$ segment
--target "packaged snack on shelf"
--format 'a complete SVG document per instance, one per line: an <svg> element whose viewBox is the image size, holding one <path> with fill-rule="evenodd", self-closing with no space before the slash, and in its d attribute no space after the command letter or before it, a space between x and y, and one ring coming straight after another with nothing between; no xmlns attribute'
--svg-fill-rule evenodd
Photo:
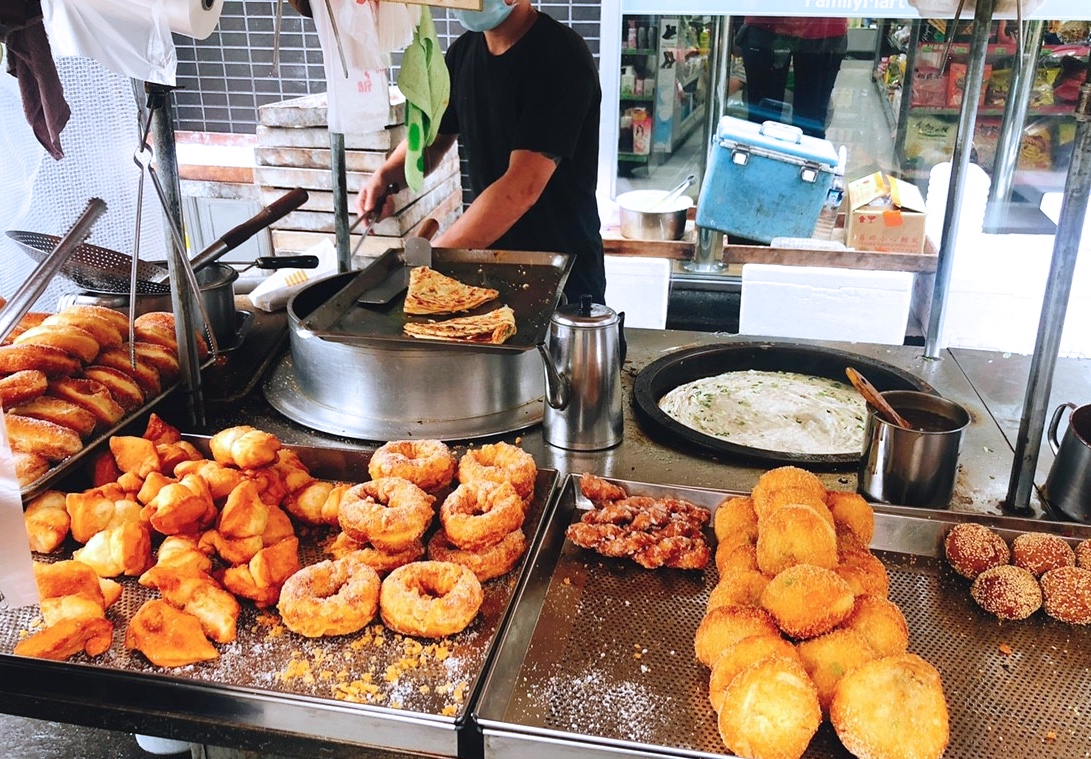
<svg viewBox="0 0 1091 759"><path fill-rule="evenodd" d="M924 67L918 66L914 72L911 93L911 106L916 107L942 107L946 105L948 84L946 73L940 68Z"/></svg>
<svg viewBox="0 0 1091 759"><path fill-rule="evenodd" d="M1029 125L1024 131L1017 164L1017 168L1021 170L1049 170L1052 166L1052 136L1049 124L1044 120L1040 120Z"/></svg>
<svg viewBox="0 0 1091 759"><path fill-rule="evenodd" d="M947 107L961 108L965 83L968 68L967 64L954 62L950 66L947 87ZM992 64L985 64L985 68L982 83L978 97L978 108L985 105L986 86L990 79L992 70Z"/></svg>
<svg viewBox="0 0 1091 759"><path fill-rule="evenodd" d="M993 70L987 82L985 101L986 107L1001 108L1005 106L1010 89L1013 70L1009 68L999 68Z"/></svg>
<svg viewBox="0 0 1091 759"><path fill-rule="evenodd" d="M1054 104L1054 84L1061 70L1056 68L1039 67L1036 71L1031 97L1031 107L1037 107L1050 106Z"/></svg>
<svg viewBox="0 0 1091 759"><path fill-rule="evenodd" d="M950 159L955 144L956 120L952 117L911 115L907 124L904 151L906 159L915 163L922 163L930 166Z"/></svg>

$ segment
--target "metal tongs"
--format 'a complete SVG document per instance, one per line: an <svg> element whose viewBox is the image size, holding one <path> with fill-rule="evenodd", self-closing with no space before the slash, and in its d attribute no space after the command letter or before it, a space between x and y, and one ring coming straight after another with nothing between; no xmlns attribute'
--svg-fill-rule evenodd
<svg viewBox="0 0 1091 759"><path fill-rule="evenodd" d="M178 254L184 276L203 323L203 331L208 341L211 353L214 359L221 353L211 326L212 322L200 296L200 286L193 268L189 260L183 237L175 222L166 193L152 164L152 154L147 142L158 98L153 94L148 97L146 120L140 126L140 141L133 155L134 162L140 170L136 206L136 227L130 277L129 314L129 340L130 364L136 369L135 340L136 297L138 277L137 272L140 245L144 181L145 173L150 177L166 218L172 242ZM138 112L138 122L142 118Z"/></svg>
<svg viewBox="0 0 1091 759"><path fill-rule="evenodd" d="M106 203L98 198L92 198L81 215L55 247L24 282L0 312L0 341L7 337L13 329L38 299L75 250L89 235L92 227L99 217L106 209Z"/></svg>

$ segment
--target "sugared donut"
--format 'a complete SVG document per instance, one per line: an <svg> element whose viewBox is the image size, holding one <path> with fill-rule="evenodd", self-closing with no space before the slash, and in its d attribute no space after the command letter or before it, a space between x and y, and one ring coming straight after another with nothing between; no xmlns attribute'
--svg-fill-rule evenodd
<svg viewBox="0 0 1091 759"><path fill-rule="evenodd" d="M18 336L14 341L14 345L25 344L52 347L60 350L76 358L85 363L91 362L101 349L100 345L88 331L71 324L46 325L44 321L41 325L27 330Z"/></svg>
<svg viewBox="0 0 1091 759"><path fill-rule="evenodd" d="M1048 615L1063 622L1082 625L1091 624L1091 570L1074 567L1063 567L1046 572L1040 579L1043 596L1043 608Z"/></svg>
<svg viewBox="0 0 1091 759"><path fill-rule="evenodd" d="M20 486L25 486L37 480L45 474L50 468L49 461L42 455L18 451L12 453L16 478Z"/></svg>
<svg viewBox="0 0 1091 759"><path fill-rule="evenodd" d="M74 307L69 307L56 314L51 315L42 322L43 326L51 326L72 325L84 330L92 336L101 347L116 347L122 344L125 325L119 328L114 319L107 319L96 313L74 310ZM122 321L128 321L122 315Z"/></svg>
<svg viewBox="0 0 1091 759"><path fill-rule="evenodd" d="M380 580L375 570L352 552L340 559L327 560L302 568L286 580L281 589L278 606L283 622L287 628L301 635L312 638L348 634L358 631L371 622L378 608Z"/></svg>
<svg viewBox="0 0 1091 759"><path fill-rule="evenodd" d="M170 384L177 380L180 374L180 366L177 353L168 348L152 343L148 343L137 340L133 345L136 356L154 367L158 371L162 384ZM128 345L122 345L121 350L128 351Z"/></svg>
<svg viewBox="0 0 1091 759"><path fill-rule="evenodd" d="M969 522L954 525L945 538L944 545L946 558L951 567L959 574L971 580L984 571L990 568L1007 564L1010 559L1010 548L1001 536L985 526Z"/></svg>
<svg viewBox="0 0 1091 759"><path fill-rule="evenodd" d="M380 613L385 625L398 633L420 637L437 638L455 634L465 629L477 615L484 597L481 585L470 569L454 563L431 561L424 561L405 565L394 570L383 580L380 593Z"/></svg>
<svg viewBox="0 0 1091 759"><path fill-rule="evenodd" d="M105 349L96 357L96 364L116 369L135 380L140 386L146 397L150 399L155 397L161 392L162 384L159 372L149 363L137 355L135 368L131 362L127 344L125 348L113 348Z"/></svg>
<svg viewBox="0 0 1091 759"><path fill-rule="evenodd" d="M435 561L456 563L469 568L479 581L483 582L506 574L513 569L527 547L526 539L522 530L517 529L505 536L498 543L478 551L460 550L451 544L444 530L440 528L433 536L428 545L428 557Z"/></svg>
<svg viewBox="0 0 1091 759"><path fill-rule="evenodd" d="M354 540L343 531L330 543L326 550L330 554L337 560L351 554L356 554L356 558L371 567L381 576L385 575L400 566L420 560L425 555L425 548L422 542L416 542L401 551L393 552L387 552Z"/></svg>
<svg viewBox="0 0 1091 759"><path fill-rule="evenodd" d="M143 405L145 398L144 392L133 378L118 369L99 365L95 365L84 368L83 376L101 383L106 387L112 396L126 411L130 411Z"/></svg>
<svg viewBox="0 0 1091 759"><path fill-rule="evenodd" d="M72 430L43 420L11 414L3 415L11 450L25 453L36 454L51 462L57 462L75 454L82 449L82 442L79 436Z"/></svg>
<svg viewBox="0 0 1091 759"><path fill-rule="evenodd" d="M96 318L107 322L123 336L128 333L129 321L127 315L121 312L102 306L87 304L75 304L65 308L59 313L67 316Z"/></svg>
<svg viewBox="0 0 1091 759"><path fill-rule="evenodd" d="M0 341L0 345L11 345L19 335L31 328L38 326L47 318L52 314L44 312L28 312L21 318L4 339Z"/></svg>
<svg viewBox="0 0 1091 759"><path fill-rule="evenodd" d="M506 535L521 527L524 520L523 501L509 482L498 483L486 480L480 480L461 484L444 501L440 508L440 518L451 543L464 550L477 551L497 543Z"/></svg>
<svg viewBox="0 0 1091 759"><path fill-rule="evenodd" d="M67 376L75 372L80 366L80 361L62 350L44 345L21 343L0 346L0 374L9 374L26 370L37 370L52 378Z"/></svg>
<svg viewBox="0 0 1091 759"><path fill-rule="evenodd" d="M1075 551L1076 566L1084 569L1091 570L1091 539L1085 539L1076 546Z"/></svg>
<svg viewBox="0 0 1091 759"><path fill-rule="evenodd" d="M1020 534L1011 543L1012 563L1027 570L1037 578L1049 570L1065 566L1075 566L1076 558L1073 550L1064 539L1059 536L1046 533L1035 532Z"/></svg>
<svg viewBox="0 0 1091 759"><path fill-rule="evenodd" d="M397 552L405 549L421 539L432 520L434 498L407 480L395 477L388 477L355 485L346 492L340 503L338 518L341 527L354 541L370 543L384 551Z"/></svg>
<svg viewBox="0 0 1091 759"><path fill-rule="evenodd" d="M985 570L975 578L971 586L971 597L986 611L1001 619L1014 620L1026 619L1042 606L1042 592L1036 577L1025 568L1013 565L1004 565Z"/></svg>
<svg viewBox="0 0 1091 759"><path fill-rule="evenodd" d="M384 477L400 477L410 481L426 492L434 493L450 485L456 471L456 462L448 447L439 440L401 440L384 443L373 455L369 463L368 471L372 479L378 479Z"/></svg>
<svg viewBox="0 0 1091 759"><path fill-rule="evenodd" d="M94 415L82 407L64 399L47 396L42 396L10 410L11 414L44 420L72 430L82 438L86 438L94 431L97 421Z"/></svg>
<svg viewBox="0 0 1091 759"><path fill-rule="evenodd" d="M7 376L0 377L0 408L9 409L34 399L45 393L48 387L48 379L43 372L36 370L23 370Z"/></svg>
<svg viewBox="0 0 1091 759"><path fill-rule="evenodd" d="M111 427L123 418L125 410L113 397L104 385L92 379L67 377L54 380L50 383L48 394L71 402L85 409L94 415L98 426L103 429Z"/></svg>
<svg viewBox="0 0 1091 759"><path fill-rule="evenodd" d="M464 483L482 479L497 482L509 481L521 498L529 502L533 496L537 470L536 464L530 454L518 447L504 442L486 444L477 449L471 449L461 457L458 467L458 477L460 482Z"/></svg>

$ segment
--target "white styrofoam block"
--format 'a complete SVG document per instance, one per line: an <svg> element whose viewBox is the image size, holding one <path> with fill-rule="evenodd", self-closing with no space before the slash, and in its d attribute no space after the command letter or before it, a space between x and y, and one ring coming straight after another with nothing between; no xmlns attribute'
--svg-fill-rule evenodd
<svg viewBox="0 0 1091 759"><path fill-rule="evenodd" d="M1044 295L1052 259L1054 240L1053 235L981 235L971 244L960 244L956 250L946 299L944 328L939 340L941 347L968 348L1029 354L1034 352ZM1059 351L1061 356L1080 357L1091 355L1091 333L1085 326L1091 318L1091 255L1077 258ZM921 276L914 293L913 310L927 331L935 276Z"/></svg>
<svg viewBox="0 0 1091 759"><path fill-rule="evenodd" d="M816 267L745 264L742 268L742 291L740 317L740 334L809 339L823 339L901 345L904 341L910 308L914 275L908 272L877 271Z"/></svg>
<svg viewBox="0 0 1091 759"><path fill-rule="evenodd" d="M671 263L670 259L606 255L605 260L605 269L607 284L606 297L607 305L619 312L625 312L625 326L640 328L663 329L666 323L670 285Z"/></svg>

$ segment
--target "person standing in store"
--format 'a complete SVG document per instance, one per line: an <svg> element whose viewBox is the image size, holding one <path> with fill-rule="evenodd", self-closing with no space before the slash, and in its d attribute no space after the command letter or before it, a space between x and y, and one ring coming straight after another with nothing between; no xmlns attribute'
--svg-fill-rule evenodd
<svg viewBox="0 0 1091 759"><path fill-rule="evenodd" d="M747 16L734 42L741 51L746 77L748 120L759 123L766 120L781 120L781 104L784 100L790 66L794 73L791 123L810 136L824 139L831 95L847 48L848 20L843 18L796 18Z"/></svg>
<svg viewBox="0 0 1091 759"><path fill-rule="evenodd" d="M432 242L438 247L549 251L571 254L575 260L564 290L570 301L588 293L596 303L605 303L604 258L596 196L599 120L601 93L596 66L585 42L576 32L535 9L528 0L484 0L483 10L450 12L468 30L451 45L445 57L451 78L451 98L434 143L425 152L425 170L432 169L457 138L461 140L474 200L456 222ZM386 185L406 186L404 168L407 144L403 141L361 190L357 199L357 213L369 214ZM389 200L380 212L385 216L393 210Z"/></svg>

